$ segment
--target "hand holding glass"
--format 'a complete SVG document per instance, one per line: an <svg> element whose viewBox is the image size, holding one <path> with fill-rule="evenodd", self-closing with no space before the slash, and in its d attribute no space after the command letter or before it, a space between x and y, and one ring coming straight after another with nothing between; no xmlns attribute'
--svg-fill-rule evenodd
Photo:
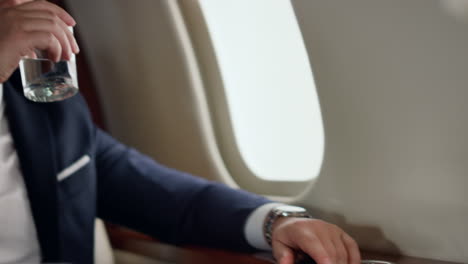
<svg viewBox="0 0 468 264"><path fill-rule="evenodd" d="M78 87L76 63L76 58L74 53L69 61L63 61L55 62L49 59L48 58L46 53L41 51L36 51L36 58L23 58L20 62L20 68L24 94L26 98L35 102L51 102L64 100L74 95L78 92Z"/></svg>

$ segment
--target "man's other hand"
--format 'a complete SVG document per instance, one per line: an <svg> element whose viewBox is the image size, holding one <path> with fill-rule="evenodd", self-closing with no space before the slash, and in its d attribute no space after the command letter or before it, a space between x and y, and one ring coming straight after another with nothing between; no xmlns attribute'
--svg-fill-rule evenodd
<svg viewBox="0 0 468 264"><path fill-rule="evenodd" d="M302 251L310 256L319 264L360 264L361 259L359 249L357 243L351 237L338 227L320 220L301 218L280 218L275 223L273 227L272 240L273 253L279 264L293 264L295 252Z"/></svg>
<svg viewBox="0 0 468 264"><path fill-rule="evenodd" d="M76 41L72 33L68 30L67 26L73 26L77 23L68 13L61 8L53 4L43 0L31 1L33 0L0 0L0 83L5 82L13 72L17 68L22 57L28 56L35 58L35 49L47 51L49 58L54 61L65 60L69 60L73 53L78 53L79 49Z"/></svg>

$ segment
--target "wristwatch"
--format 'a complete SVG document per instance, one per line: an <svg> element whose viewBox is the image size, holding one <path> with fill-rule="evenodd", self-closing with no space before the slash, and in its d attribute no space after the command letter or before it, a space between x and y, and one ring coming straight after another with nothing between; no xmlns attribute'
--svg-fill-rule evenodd
<svg viewBox="0 0 468 264"><path fill-rule="evenodd" d="M286 217L307 218L312 218L310 214L306 210L305 208L300 207L296 206L284 205L280 205L273 208L268 214L265 220L264 227L264 235L267 242L271 247L272 241L272 233L274 224L276 220L282 217Z"/></svg>

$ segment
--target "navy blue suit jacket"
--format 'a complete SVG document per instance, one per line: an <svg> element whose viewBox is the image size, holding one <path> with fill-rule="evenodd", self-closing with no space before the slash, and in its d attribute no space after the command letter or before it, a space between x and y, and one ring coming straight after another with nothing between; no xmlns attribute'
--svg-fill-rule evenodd
<svg viewBox="0 0 468 264"><path fill-rule="evenodd" d="M18 72L4 86L4 98L6 105L6 112L29 198L44 262L93 263L93 243L94 221L96 217L148 234L162 241L177 245L188 244L239 250L251 250L244 237L243 228L247 217L257 207L268 202L265 198L242 191L231 189L221 184L211 182L162 166L150 158L118 142L93 124L86 104L82 97L78 95L61 102L47 103L35 103L28 100L23 96ZM89 163L62 181L57 181L57 174L86 154L92 159Z"/></svg>

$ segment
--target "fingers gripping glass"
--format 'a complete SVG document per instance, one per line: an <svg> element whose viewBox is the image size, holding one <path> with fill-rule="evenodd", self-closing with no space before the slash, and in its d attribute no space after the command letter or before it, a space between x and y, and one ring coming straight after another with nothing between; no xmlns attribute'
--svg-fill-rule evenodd
<svg viewBox="0 0 468 264"><path fill-rule="evenodd" d="M78 87L76 63L76 59L74 54L72 54L70 61L60 61L56 63L48 59L47 54L41 51L36 51L36 58L23 58L20 62L20 68L22 79L23 89L25 97L36 102L51 102L64 100L74 95L78 92ZM69 30L73 31L71 26Z"/></svg>

